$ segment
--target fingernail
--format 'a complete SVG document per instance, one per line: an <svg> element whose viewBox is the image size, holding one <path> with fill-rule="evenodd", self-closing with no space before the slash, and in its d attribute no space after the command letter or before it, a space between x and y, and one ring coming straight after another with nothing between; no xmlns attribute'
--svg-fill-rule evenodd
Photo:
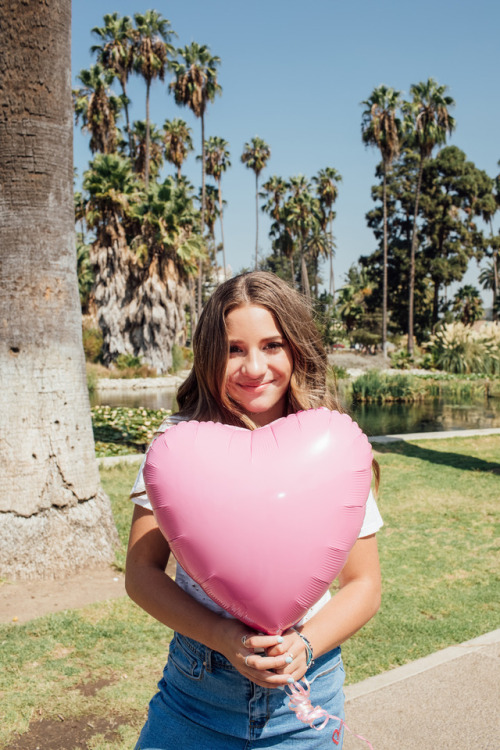
<svg viewBox="0 0 500 750"><path fill-rule="evenodd" d="M283 637L279 636L278 637L277 639L278 643L282 643L283 641Z"/></svg>
<svg viewBox="0 0 500 750"><path fill-rule="evenodd" d="M292 657L288 656L287 656L285 660L287 664L288 664L292 663L293 659Z"/></svg>
<svg viewBox="0 0 500 750"><path fill-rule="evenodd" d="M292 677L288 677L287 682L290 684L294 682L294 679Z"/></svg>

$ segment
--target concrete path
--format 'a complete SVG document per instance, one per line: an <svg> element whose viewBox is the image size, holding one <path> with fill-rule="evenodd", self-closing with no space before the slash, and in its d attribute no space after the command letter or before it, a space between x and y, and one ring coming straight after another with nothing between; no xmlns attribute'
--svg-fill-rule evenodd
<svg viewBox="0 0 500 750"><path fill-rule="evenodd" d="M453 646L346 688L346 722L351 730L369 740L375 750L464 750L500 750L500 629L457 646ZM344 750L358 750L369 746L345 733Z"/></svg>
<svg viewBox="0 0 500 750"><path fill-rule="evenodd" d="M485 428L483 429L457 430L430 432L395 434L369 437L370 442L385 443L400 441L425 440L430 439L446 439L460 437L466 437L490 435L495 435L500 434L500 428Z"/></svg>

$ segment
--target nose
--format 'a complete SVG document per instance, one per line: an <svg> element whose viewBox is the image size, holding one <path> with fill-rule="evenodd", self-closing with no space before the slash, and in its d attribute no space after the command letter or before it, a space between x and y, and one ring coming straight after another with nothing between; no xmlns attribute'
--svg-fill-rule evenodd
<svg viewBox="0 0 500 750"><path fill-rule="evenodd" d="M256 379L264 375L267 368L267 365L264 353L258 349L251 349L245 358L242 369L250 378Z"/></svg>

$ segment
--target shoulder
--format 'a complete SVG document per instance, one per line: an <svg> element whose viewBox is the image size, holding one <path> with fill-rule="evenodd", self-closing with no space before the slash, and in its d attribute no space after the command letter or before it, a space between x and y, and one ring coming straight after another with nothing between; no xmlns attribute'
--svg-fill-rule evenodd
<svg viewBox="0 0 500 750"><path fill-rule="evenodd" d="M133 486L130 496L130 498L135 504L150 510L152 509L148 499L143 477L143 471L146 458L145 456ZM160 435L166 432L167 430L183 421L187 421L187 417L177 414L167 416L165 420L159 425L154 434L153 440Z"/></svg>

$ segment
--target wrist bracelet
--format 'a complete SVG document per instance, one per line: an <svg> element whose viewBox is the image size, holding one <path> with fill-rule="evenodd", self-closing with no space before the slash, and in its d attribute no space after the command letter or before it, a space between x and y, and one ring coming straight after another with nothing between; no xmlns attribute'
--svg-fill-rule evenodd
<svg viewBox="0 0 500 750"><path fill-rule="evenodd" d="M306 668L307 668L314 663L314 659L313 650L312 646L309 640L300 632L294 628L292 628L302 640L305 646L307 655L306 662Z"/></svg>

